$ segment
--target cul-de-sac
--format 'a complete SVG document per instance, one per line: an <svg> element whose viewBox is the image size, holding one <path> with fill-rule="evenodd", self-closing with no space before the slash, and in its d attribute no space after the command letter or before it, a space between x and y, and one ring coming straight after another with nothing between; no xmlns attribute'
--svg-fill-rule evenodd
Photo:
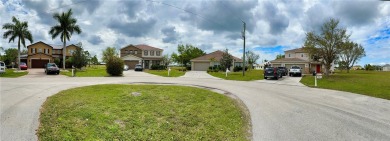
<svg viewBox="0 0 390 141"><path fill-rule="evenodd" d="M0 108L0 141L23 141L146 140L171 140L180 141L189 140L274 141L334 140L366 141L390 141L390 1L352 0L315 1L299 0L290 1L246 0L45 0L0 0Z"/></svg>

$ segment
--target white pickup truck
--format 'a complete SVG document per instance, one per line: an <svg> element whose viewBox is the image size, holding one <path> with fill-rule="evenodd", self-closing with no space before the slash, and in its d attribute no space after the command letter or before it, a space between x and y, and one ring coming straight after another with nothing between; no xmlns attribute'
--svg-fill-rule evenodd
<svg viewBox="0 0 390 141"><path fill-rule="evenodd" d="M289 76L302 76L302 69L298 66L292 66L290 70L289 71Z"/></svg>

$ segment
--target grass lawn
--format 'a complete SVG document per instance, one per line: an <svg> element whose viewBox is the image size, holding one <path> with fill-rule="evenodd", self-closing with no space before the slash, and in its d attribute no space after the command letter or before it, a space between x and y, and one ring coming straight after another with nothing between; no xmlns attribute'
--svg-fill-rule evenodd
<svg viewBox="0 0 390 141"><path fill-rule="evenodd" d="M346 71L340 72L336 72L336 74L325 77L324 75L323 79L318 79L317 84L319 88L333 89L336 90L351 92L375 97L382 98L390 100L390 72L366 71L361 70L357 71L351 71L350 73L346 73ZM310 75L305 75L300 82L307 86L314 87L314 77Z"/></svg>
<svg viewBox="0 0 390 141"><path fill-rule="evenodd" d="M242 75L242 71L238 72L229 72L227 77L226 78L225 72L207 72L211 75L215 77L217 77L228 80L232 80L247 81L256 80L260 80L264 79L264 77L263 70L255 70L253 69L245 72L245 76Z"/></svg>
<svg viewBox="0 0 390 141"><path fill-rule="evenodd" d="M26 75L29 73L27 71L19 72L13 72L16 70L12 69L6 69L6 72L1 74L0 73L0 77L5 77L14 78Z"/></svg>
<svg viewBox="0 0 390 141"><path fill-rule="evenodd" d="M77 70L76 75L76 77L103 77L108 76L110 75L106 73L106 69L105 65L98 65L96 66L86 67L86 69L82 71L83 70ZM72 76L72 70L70 69L68 69L68 72L60 71L60 74L68 76Z"/></svg>
<svg viewBox="0 0 390 141"><path fill-rule="evenodd" d="M179 71L180 67L172 67L171 69L170 76L168 76L168 71L166 70L145 70L144 72L152 74L161 76L166 77L178 77L182 76L187 72L183 71Z"/></svg>
<svg viewBox="0 0 390 141"><path fill-rule="evenodd" d="M48 98L41 110L40 119L40 126L37 132L38 140L248 140L249 132L249 126L247 118L240 109L238 104L232 99L224 95L198 88L179 86L149 85L130 85L111 84L107 85L98 85L76 88L63 91Z"/></svg>

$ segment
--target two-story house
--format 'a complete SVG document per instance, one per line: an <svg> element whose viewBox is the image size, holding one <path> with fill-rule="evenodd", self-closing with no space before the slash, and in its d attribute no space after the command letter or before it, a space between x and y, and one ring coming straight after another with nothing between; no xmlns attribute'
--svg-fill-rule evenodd
<svg viewBox="0 0 390 141"><path fill-rule="evenodd" d="M276 67L281 67L279 66L285 67L288 69L292 68L290 67L293 66L300 66L302 69L303 73L307 73L306 74L316 71L318 73L322 73L325 68L320 61L316 61L311 58L307 52L305 52L303 48L298 48L296 49L295 49L284 51L285 58L275 59L277 60L270 61L271 66ZM334 65L332 65L331 70L334 70Z"/></svg>
<svg viewBox="0 0 390 141"><path fill-rule="evenodd" d="M28 51L27 58L27 64L29 68L43 68L45 64L50 63L48 62L53 63L55 58L57 58L62 62L63 56L63 47L59 45L50 45L45 43L41 41L40 41L33 44L27 46ZM79 47L72 44L72 45L67 45L65 54L67 58L71 57L73 53ZM58 64L61 66L61 64L63 63Z"/></svg>
<svg viewBox="0 0 390 141"><path fill-rule="evenodd" d="M125 64L128 65L129 69L134 69L136 64L140 64L144 67L143 68L147 69L151 68L151 65L161 65L163 57L163 50L158 48L146 45L140 44L142 45L129 45L120 49L120 55Z"/></svg>

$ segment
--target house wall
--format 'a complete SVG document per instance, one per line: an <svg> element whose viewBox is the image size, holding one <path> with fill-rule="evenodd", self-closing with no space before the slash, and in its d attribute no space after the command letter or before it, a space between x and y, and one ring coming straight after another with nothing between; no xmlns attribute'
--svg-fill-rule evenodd
<svg viewBox="0 0 390 141"><path fill-rule="evenodd" d="M120 53L121 57L122 57L126 56L130 54L138 57L142 57L143 52L140 49L133 46L127 46L129 47L122 48L120 51Z"/></svg>
<svg viewBox="0 0 390 141"><path fill-rule="evenodd" d="M390 71L390 67L386 67L388 66L384 67L381 69L384 71Z"/></svg>
<svg viewBox="0 0 390 141"><path fill-rule="evenodd" d="M73 52L75 52L78 47L77 47L74 45L69 45L71 46L67 46L66 49L66 56L68 57L72 56Z"/></svg>
<svg viewBox="0 0 390 141"><path fill-rule="evenodd" d="M45 53L44 51L45 49L48 50L48 53L45 54L52 55L52 47L40 42L35 44L34 44L27 47L28 51L28 55L32 55L40 53ZM33 54L33 50L35 49L35 51Z"/></svg>
<svg viewBox="0 0 390 141"><path fill-rule="evenodd" d="M309 55L308 53L296 52L298 53L294 52L285 52L285 58L297 58L308 61L310 60Z"/></svg>
<svg viewBox="0 0 390 141"><path fill-rule="evenodd" d="M162 55L163 51L161 50L142 50L142 57L153 58L162 58ZM159 55L157 55L157 52L159 52ZM145 53L146 52L148 53Z"/></svg>

